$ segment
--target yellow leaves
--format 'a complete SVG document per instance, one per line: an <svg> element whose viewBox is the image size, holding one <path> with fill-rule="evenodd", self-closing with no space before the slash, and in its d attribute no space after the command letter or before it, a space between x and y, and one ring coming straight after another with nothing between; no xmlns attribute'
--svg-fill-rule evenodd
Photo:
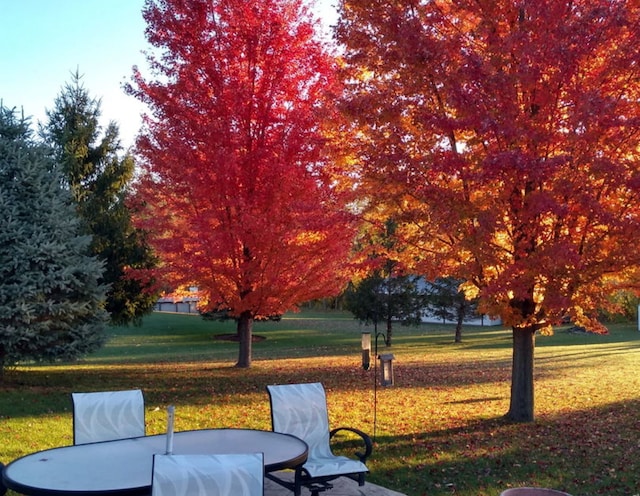
<svg viewBox="0 0 640 496"><path fill-rule="evenodd" d="M293 245L302 246L314 245L323 241L326 239L326 233L318 231L302 231L297 233L290 241L289 244Z"/></svg>
<svg viewBox="0 0 640 496"><path fill-rule="evenodd" d="M554 333L553 326L547 323L545 326L539 329L539 333L544 336L552 336Z"/></svg>
<svg viewBox="0 0 640 496"><path fill-rule="evenodd" d="M460 285L460 289L464 294L467 300L473 300L479 296L479 290L476 285L469 281L465 281Z"/></svg>
<svg viewBox="0 0 640 496"><path fill-rule="evenodd" d="M375 73L373 70L369 70L365 68L360 68L358 71L352 74L355 79L357 80L365 83L374 79L375 77Z"/></svg>

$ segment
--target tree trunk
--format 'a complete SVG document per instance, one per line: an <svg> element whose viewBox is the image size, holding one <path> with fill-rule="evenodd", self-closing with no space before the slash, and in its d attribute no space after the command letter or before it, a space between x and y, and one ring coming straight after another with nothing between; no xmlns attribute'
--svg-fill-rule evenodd
<svg viewBox="0 0 640 496"><path fill-rule="evenodd" d="M462 341L462 330L464 315L461 311L458 314L455 331L455 335L454 342L457 343L461 343Z"/></svg>
<svg viewBox="0 0 640 496"><path fill-rule="evenodd" d="M534 419L534 380L533 376L534 366L535 328L531 326L526 327L515 327L512 329L513 337L513 350L511 396L510 407L506 417L512 421L523 422L532 422Z"/></svg>
<svg viewBox="0 0 640 496"><path fill-rule="evenodd" d="M239 339L239 349L238 360L235 367L242 368L248 368L251 366L252 348L252 329L253 319L249 312L243 312L238 319L237 324L237 332Z"/></svg>
<svg viewBox="0 0 640 496"><path fill-rule="evenodd" d="M386 326L386 336L385 345L387 346L391 346L392 340L392 319L390 315L387 319Z"/></svg>

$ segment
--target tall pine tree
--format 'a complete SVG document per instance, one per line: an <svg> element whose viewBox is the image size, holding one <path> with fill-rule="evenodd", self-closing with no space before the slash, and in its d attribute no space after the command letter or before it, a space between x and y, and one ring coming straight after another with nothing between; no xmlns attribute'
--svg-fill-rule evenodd
<svg viewBox="0 0 640 496"><path fill-rule="evenodd" d="M0 105L0 210L3 214L0 218L0 376L6 367L25 360L46 361L73 359L97 349L104 341L103 331L107 316L103 307L106 288L98 282L102 274L102 263L89 252L90 236L82 235L77 215L68 191L61 187L61 177L46 150L32 141L28 120L16 118L15 112Z"/></svg>
<svg viewBox="0 0 640 496"><path fill-rule="evenodd" d="M111 121L103 133L99 123L101 112L100 101L92 98L81 83L81 77L76 71L70 83L66 84L57 98L53 109L47 111L48 122L41 130L41 135L54 150L56 160L61 164L65 181L76 203L86 231L93 236L91 249L105 264L103 282L109 285L106 308L110 315L112 323L121 324L136 322L152 309L157 297L149 285L129 276L127 272L132 269L148 269L154 266L155 260L142 232L133 227L129 210L126 204L127 189L134 172L134 161L131 155L120 156L121 149L118 126Z"/></svg>

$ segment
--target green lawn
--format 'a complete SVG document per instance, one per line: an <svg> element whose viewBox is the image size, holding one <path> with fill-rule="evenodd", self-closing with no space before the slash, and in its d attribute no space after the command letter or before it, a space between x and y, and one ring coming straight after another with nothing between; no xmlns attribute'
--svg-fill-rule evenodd
<svg viewBox="0 0 640 496"><path fill-rule="evenodd" d="M553 487L575 495L640 495L640 463L635 459L640 440L640 332L632 324L613 326L608 336L574 335L561 328L552 336L538 336L536 354L536 423L512 425L501 418L508 408L510 379L511 335L507 329L465 327L462 344L454 344L451 326L425 325L416 328L394 327L393 348L396 386L377 389L376 441L369 480L410 495L497 495L506 487L525 485ZM254 333L267 339L253 344L253 367L248 370L234 369L238 344L213 339L211 334L235 332L233 323L207 322L196 316L156 314L146 319L143 327L113 328L108 346L80 363L20 368L8 374L0 390L0 461L6 462L32 451L72 443L70 392L140 387L145 392L147 433L163 432L166 420L165 406L176 404L176 429L215 427L271 428L266 384L321 381L327 389L331 426L350 425L374 434L374 373L360 368L360 327L348 314L306 312L287 316L280 322L256 323Z"/></svg>

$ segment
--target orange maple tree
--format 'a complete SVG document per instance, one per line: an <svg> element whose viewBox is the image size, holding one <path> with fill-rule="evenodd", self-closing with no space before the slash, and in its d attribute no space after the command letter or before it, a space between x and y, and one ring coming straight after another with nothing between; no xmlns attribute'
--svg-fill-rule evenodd
<svg viewBox="0 0 640 496"><path fill-rule="evenodd" d="M534 419L533 373L535 332L548 329L565 315L595 331L605 331L596 318L596 310L606 304L612 288L629 283L628 273L640 264L640 148L640 3L621 0L460 0L402 1L344 0L336 36L344 46L345 74L350 85L343 109L352 120L351 131L359 137L354 155L359 159L349 176L358 178L356 186L374 208L383 209L398 222L397 233L410 248L404 252L414 269L431 277L446 275L466 279L465 290L480 297L482 311L500 316L513 330L513 356L511 401L507 417L521 422Z"/></svg>
<svg viewBox="0 0 640 496"><path fill-rule="evenodd" d="M334 58L316 35L316 22L304 0L264 0L256 3L243 0L147 0L143 12L147 25L147 39L154 48L147 55L152 77L146 79L137 67L128 91L149 106L136 146L142 165L135 198L143 209L137 223L150 233L152 244L163 262L157 274L173 288L195 285L199 288L201 310L226 312L236 320L240 345L237 367L251 366L252 322L281 314L302 302L339 293L348 278L347 266L354 230L339 193L333 189L322 165L328 161L322 124L334 111L332 90L338 90Z"/></svg>

